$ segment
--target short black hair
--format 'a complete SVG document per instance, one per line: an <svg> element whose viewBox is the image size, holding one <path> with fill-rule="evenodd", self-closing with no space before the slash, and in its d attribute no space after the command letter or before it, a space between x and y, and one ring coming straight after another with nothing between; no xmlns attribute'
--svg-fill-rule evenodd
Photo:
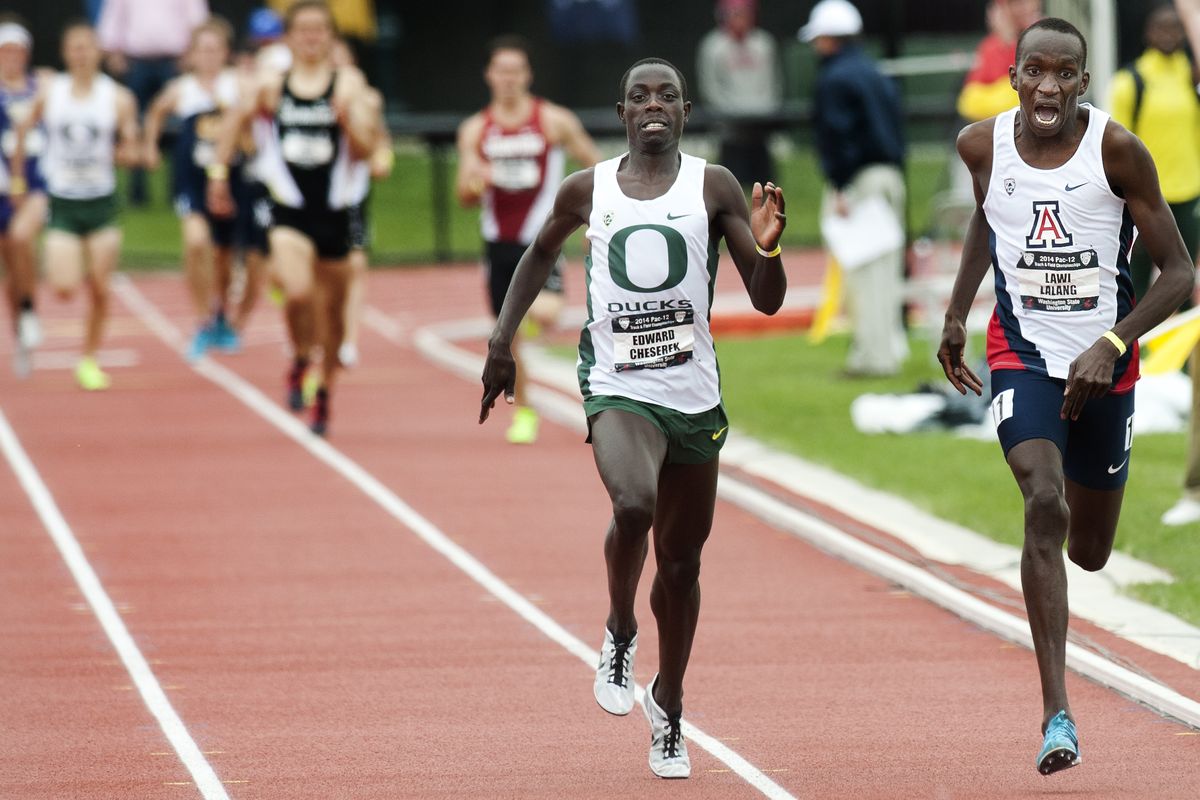
<svg viewBox="0 0 1200 800"><path fill-rule="evenodd" d="M1021 62L1024 40L1029 33L1036 30L1045 30L1075 36L1079 41L1082 48L1082 59L1081 68L1086 67L1087 59L1087 43L1085 37L1073 24L1063 19L1054 17L1047 17L1035 22L1021 32L1017 41L1015 56L1015 62L1019 66Z"/></svg>
<svg viewBox="0 0 1200 800"><path fill-rule="evenodd" d="M486 56L485 65L490 64L496 53L502 50L512 50L521 52L525 57L532 68L532 60L530 52L530 45L527 39L521 36L513 34L506 34L491 39L486 48Z"/></svg>
<svg viewBox="0 0 1200 800"><path fill-rule="evenodd" d="M654 64L666 66L676 74L679 82L683 100L687 102L688 94L686 80L681 70L670 62L664 59L656 57L647 57L639 60L630 66L621 78L620 87L620 103L625 101L629 78L634 69L643 65Z"/></svg>

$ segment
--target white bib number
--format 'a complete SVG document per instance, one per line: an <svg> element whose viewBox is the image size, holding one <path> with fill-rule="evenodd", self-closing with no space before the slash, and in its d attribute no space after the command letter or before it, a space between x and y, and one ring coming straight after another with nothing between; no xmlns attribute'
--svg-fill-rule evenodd
<svg viewBox="0 0 1200 800"><path fill-rule="evenodd" d="M541 170L536 159L503 159L492 162L492 184L497 188L509 191L519 191L534 188L539 185L541 178Z"/></svg>
<svg viewBox="0 0 1200 800"><path fill-rule="evenodd" d="M636 369L659 369L681 365L692 359L695 339L693 310L682 310L646 313L615 317L612 321L612 329L614 349L614 372Z"/></svg>
<svg viewBox="0 0 1200 800"><path fill-rule="evenodd" d="M291 131L282 138L281 149L284 160L291 164L305 168L312 168L322 166L332 162L334 155L334 142L327 136L322 135L317 136Z"/></svg>

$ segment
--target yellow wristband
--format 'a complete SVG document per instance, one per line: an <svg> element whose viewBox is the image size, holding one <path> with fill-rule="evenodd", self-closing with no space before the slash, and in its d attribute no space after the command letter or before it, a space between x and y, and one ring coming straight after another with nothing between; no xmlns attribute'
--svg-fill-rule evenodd
<svg viewBox="0 0 1200 800"><path fill-rule="evenodd" d="M760 246L759 246L756 241L755 248L759 255L763 256L765 258L771 258L779 256L781 252L781 245L777 244L774 250L769 252L765 250Z"/></svg>
<svg viewBox="0 0 1200 800"><path fill-rule="evenodd" d="M228 180L229 176L229 169L227 165L218 163L214 163L208 165L205 171L208 179L213 180Z"/></svg>
<svg viewBox="0 0 1200 800"><path fill-rule="evenodd" d="M1125 343L1111 330L1107 330L1102 336L1102 338L1106 339L1112 343L1117 348L1119 356L1123 356L1127 350Z"/></svg>
<svg viewBox="0 0 1200 800"><path fill-rule="evenodd" d="M11 195L20 195L26 193L28 186L25 177L18 175L10 176L9 188L8 193Z"/></svg>

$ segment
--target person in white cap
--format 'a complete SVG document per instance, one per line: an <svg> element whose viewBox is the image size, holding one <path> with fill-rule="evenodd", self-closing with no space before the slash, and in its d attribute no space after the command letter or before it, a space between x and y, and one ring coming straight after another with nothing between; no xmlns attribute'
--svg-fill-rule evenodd
<svg viewBox="0 0 1200 800"><path fill-rule="evenodd" d="M11 160L16 144L15 128L29 113L40 80L45 81L47 75L30 73L29 65L32 40L29 32L21 22L12 16L0 18L0 163L0 256L7 272L6 288L15 332L14 371L19 377L27 376L31 368L31 353L41 342L42 334L34 308L36 284L35 247L47 213L47 196L38 158L44 148L45 134L40 127L30 131L25 140L26 162L22 173L14 173L11 168ZM10 193L25 194L25 202L18 208L11 202Z"/></svg>
<svg viewBox="0 0 1200 800"><path fill-rule="evenodd" d="M905 218L904 143L899 96L895 85L887 79L853 39L862 31L862 17L848 0L823 0L813 8L808 23L800 30L799 39L811 43L820 58L815 94L814 121L821 166L828 183L821 215L847 216L868 201L882 200L902 225ZM846 302L852 318L852 341L845 372L853 377L896 374L909 351L900 313L905 250L901 246L845 272Z"/></svg>

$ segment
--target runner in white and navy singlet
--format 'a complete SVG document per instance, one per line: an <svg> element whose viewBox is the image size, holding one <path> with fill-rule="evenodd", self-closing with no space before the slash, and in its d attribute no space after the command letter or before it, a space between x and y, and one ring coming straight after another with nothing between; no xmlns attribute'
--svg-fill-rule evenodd
<svg viewBox="0 0 1200 800"><path fill-rule="evenodd" d="M1030 167L1019 157L1014 144L1014 109L997 116L994 133L992 178L983 207L990 227L992 260L995 267L997 305L988 329L987 356L990 369L1025 369L1066 380L1071 362L1132 310L1134 304L1128 256L1134 233L1133 222L1123 198L1114 195L1105 174L1101 146L1109 115L1090 106L1088 126L1076 152L1062 167L1046 170ZM1136 343L1115 363L1112 392L1129 392L1138 376L1138 348Z"/></svg>
<svg viewBox="0 0 1200 800"><path fill-rule="evenodd" d="M971 177L976 206L965 233L959 271L948 303L938 357L947 378L958 392L982 394L984 383L964 360L967 316L988 268L994 270L996 305L987 333L992 418L1009 468L1021 493L1024 542L1021 557L1021 582L1041 686L1041 745L1033 764L1045 776L1080 764L1080 738L1067 693L1064 657L1069 626L1068 591L1064 554L1088 572L1102 570L1112 553L1130 468L1134 429L1134 386L1138 376L1138 339L1174 312L1193 290L1194 266L1160 188L1153 160L1141 141L1103 112L1078 101L1089 85L1086 40L1074 24L1051 16L1033 23L1019 35L1010 78L1019 100L1018 108L963 128L956 147ZM1128 258L1136 227L1161 275L1135 306ZM931 473L954 491L954 475Z"/></svg>

